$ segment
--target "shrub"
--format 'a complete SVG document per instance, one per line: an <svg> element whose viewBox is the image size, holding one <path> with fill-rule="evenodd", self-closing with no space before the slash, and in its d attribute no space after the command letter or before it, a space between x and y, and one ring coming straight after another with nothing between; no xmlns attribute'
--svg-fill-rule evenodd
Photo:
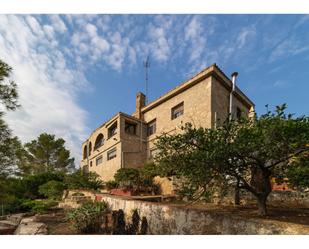
<svg viewBox="0 0 309 249"><path fill-rule="evenodd" d="M79 232L88 234L91 233L99 232L101 230L101 226L104 222L105 218L105 214L108 210L108 206L106 202L86 202L88 203L84 203L81 207L68 211L68 218L71 222L74 228Z"/></svg>
<svg viewBox="0 0 309 249"><path fill-rule="evenodd" d="M52 180L44 184L39 187L39 193L50 199L60 199L62 195L63 191L65 188L64 184L61 182Z"/></svg>
<svg viewBox="0 0 309 249"><path fill-rule="evenodd" d="M40 194L39 191L39 187L44 184L50 181L58 181L62 182L64 178L64 174L59 172L45 172L47 173L42 173L34 175L29 175L22 179L22 181L23 189L27 191L23 194L25 198L35 199L43 197L45 195Z"/></svg>
<svg viewBox="0 0 309 249"><path fill-rule="evenodd" d="M68 189L84 189L97 190L103 187L103 183L100 179L99 175L94 172L85 173L80 170L79 170L71 174L67 175L66 175L64 180L66 185Z"/></svg>
<svg viewBox="0 0 309 249"><path fill-rule="evenodd" d="M122 168L118 170L114 176L116 182L119 183L120 187L129 188L135 187L137 188L140 184L140 173L138 169L132 168Z"/></svg>
<svg viewBox="0 0 309 249"><path fill-rule="evenodd" d="M105 184L105 187L109 190L115 188L116 188L120 185L115 181L111 181L113 180L109 181L108 180Z"/></svg>
<svg viewBox="0 0 309 249"><path fill-rule="evenodd" d="M25 211L30 211L33 213L43 213L49 210L53 207L55 207L58 203L58 202L51 200L31 200L27 199L26 201L25 199L21 205Z"/></svg>

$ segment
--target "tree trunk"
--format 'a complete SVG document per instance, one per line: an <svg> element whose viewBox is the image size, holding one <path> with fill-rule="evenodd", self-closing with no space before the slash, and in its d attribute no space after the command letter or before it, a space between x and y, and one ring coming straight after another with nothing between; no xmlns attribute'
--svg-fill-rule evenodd
<svg viewBox="0 0 309 249"><path fill-rule="evenodd" d="M267 206L266 204L267 196L261 195L263 196L259 196L257 197L258 207L258 213L260 216L264 216L267 215Z"/></svg>
<svg viewBox="0 0 309 249"><path fill-rule="evenodd" d="M267 198L272 189L271 188L270 177L271 173L268 169L264 168L265 169L256 168L256 167L251 169L251 185L255 190L255 195L257 199L258 205L259 215L263 216L267 215L267 211L266 204Z"/></svg>
<svg viewBox="0 0 309 249"><path fill-rule="evenodd" d="M239 183L239 179L237 179L237 182L235 186L235 192L234 201L234 205L236 206L240 205L240 192Z"/></svg>

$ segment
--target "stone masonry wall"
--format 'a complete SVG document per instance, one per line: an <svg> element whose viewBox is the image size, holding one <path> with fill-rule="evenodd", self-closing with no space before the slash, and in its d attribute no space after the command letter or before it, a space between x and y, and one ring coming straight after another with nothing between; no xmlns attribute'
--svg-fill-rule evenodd
<svg viewBox="0 0 309 249"><path fill-rule="evenodd" d="M154 203L128 199L107 195L100 195L100 197L110 205L111 209L115 210L122 209L126 215L131 218L132 210L137 209L141 218L145 216L148 223L148 234L191 234L195 235L210 234L309 234L309 226L294 224L285 222L261 220L250 218L244 218L236 216L237 215L229 216L228 214L216 213L204 210L174 206L161 203Z"/></svg>

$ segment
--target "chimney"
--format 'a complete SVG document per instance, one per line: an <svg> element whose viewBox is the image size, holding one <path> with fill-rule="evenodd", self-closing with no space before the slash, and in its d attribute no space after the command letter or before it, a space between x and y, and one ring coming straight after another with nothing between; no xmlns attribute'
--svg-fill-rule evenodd
<svg viewBox="0 0 309 249"><path fill-rule="evenodd" d="M146 97L143 93L139 92L138 92L136 96L136 110L134 114L135 117L139 119L142 119L142 116L141 109L145 106L146 102Z"/></svg>
<svg viewBox="0 0 309 249"><path fill-rule="evenodd" d="M233 117L233 96L236 86L236 77L238 76L238 72L234 72L231 74L232 80L232 89L230 93L229 110L229 115L230 121Z"/></svg>
<svg viewBox="0 0 309 249"><path fill-rule="evenodd" d="M233 85L232 86L232 91L235 91L236 83L236 77L238 76L238 72L234 72L230 75L232 76L232 81Z"/></svg>

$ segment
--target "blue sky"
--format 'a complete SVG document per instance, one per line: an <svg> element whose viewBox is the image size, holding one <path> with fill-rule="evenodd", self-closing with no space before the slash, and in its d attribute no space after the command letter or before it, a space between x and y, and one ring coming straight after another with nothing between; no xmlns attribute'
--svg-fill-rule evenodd
<svg viewBox="0 0 309 249"><path fill-rule="evenodd" d="M65 138L78 166L80 157L81 143L95 128L119 111L134 113L136 92L145 90L143 61L149 54L151 63L149 75L149 101L153 100L209 65L215 63L229 76L233 71L239 71L238 85L255 103L258 114L264 113L266 103L272 108L277 104L288 103L288 111L300 115L309 115L308 101L309 81L309 15L0 15L0 58L10 64L14 69L14 78L18 84L22 109L6 114L6 119L13 131L25 142L35 138L42 132L49 132Z"/></svg>

